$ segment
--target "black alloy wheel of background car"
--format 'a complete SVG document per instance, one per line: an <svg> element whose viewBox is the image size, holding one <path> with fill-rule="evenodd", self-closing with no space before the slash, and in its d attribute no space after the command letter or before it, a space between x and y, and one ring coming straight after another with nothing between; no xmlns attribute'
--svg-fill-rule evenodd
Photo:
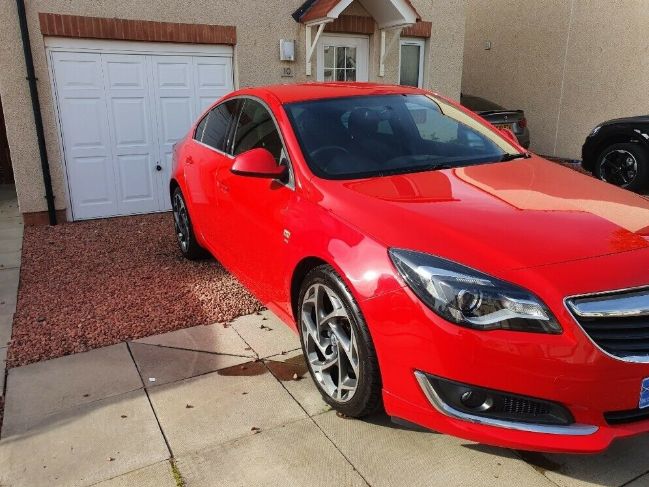
<svg viewBox="0 0 649 487"><path fill-rule="evenodd" d="M632 191L640 191L647 188L649 184L649 116L640 116L610 120L595 127L588 136L582 148L582 165L584 169L591 172L599 179Z"/></svg>

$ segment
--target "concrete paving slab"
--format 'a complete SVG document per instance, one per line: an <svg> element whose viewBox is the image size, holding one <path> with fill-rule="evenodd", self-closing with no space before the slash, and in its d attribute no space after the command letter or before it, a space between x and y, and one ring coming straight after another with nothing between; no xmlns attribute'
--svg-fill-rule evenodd
<svg viewBox="0 0 649 487"><path fill-rule="evenodd" d="M301 350L287 353L285 356L280 355L274 356L268 360L267 365L301 407L311 416L332 410L331 408L323 399L311 377L306 364ZM297 380L293 379L297 375Z"/></svg>
<svg viewBox="0 0 649 487"><path fill-rule="evenodd" d="M140 390L64 411L44 418L30 430L21 434L4 437L0 442L0 485L39 487L56 485L67 486L85 486L123 474L168 459L169 453L144 391Z"/></svg>
<svg viewBox="0 0 649 487"><path fill-rule="evenodd" d="M165 435L169 442L173 453L177 456L226 442L238 438L254 434L253 427L263 430L308 417L268 370L262 362L253 362L246 365L240 365L191 379L150 389L149 395Z"/></svg>
<svg viewBox="0 0 649 487"><path fill-rule="evenodd" d="M125 343L11 369L7 377L7 393L5 399L4 421L2 429L2 437L23 432L44 417L59 411L138 389L142 387L142 383Z"/></svg>
<svg viewBox="0 0 649 487"><path fill-rule="evenodd" d="M140 343L208 352L252 357L256 356L253 350L246 350L248 347L235 330L217 323L210 325L202 325L136 340L135 343Z"/></svg>
<svg viewBox="0 0 649 487"><path fill-rule="evenodd" d="M312 487L349 486L367 486L360 476L312 422L307 419L282 426L224 444L190 455L178 458L177 464L188 486L213 486L217 478L219 487L238 486L308 486Z"/></svg>
<svg viewBox="0 0 649 487"><path fill-rule="evenodd" d="M10 236L0 235L0 253L11 252L20 252L22 248L22 236Z"/></svg>
<svg viewBox="0 0 649 487"><path fill-rule="evenodd" d="M264 358L301 348L298 336L285 324L267 310L262 312L258 315L254 314L242 316L234 320L231 325L262 359Z"/></svg>
<svg viewBox="0 0 649 487"><path fill-rule="evenodd" d="M546 476L557 485L565 487L600 486L621 486L649 471L649 437L645 436L638 437L624 440L614 443L606 452L596 455L566 455L548 454L542 455L557 467L545 472ZM640 485L649 485L649 477L641 481Z"/></svg>
<svg viewBox="0 0 649 487"><path fill-rule="evenodd" d="M21 258L21 251L19 250L4 251L0 250L0 269L5 269L16 268L20 266ZM2 246L0 243L0 247Z"/></svg>
<svg viewBox="0 0 649 487"><path fill-rule="evenodd" d="M649 485L649 474L646 474L634 480L627 484L624 484L624 487L648 487Z"/></svg>
<svg viewBox="0 0 649 487"><path fill-rule="evenodd" d="M19 283L19 268L14 268L12 269L0 269L0 313L4 314L13 313L15 312L15 306L17 299L17 294Z"/></svg>
<svg viewBox="0 0 649 487"><path fill-rule="evenodd" d="M11 338L13 318L13 313L8 313L6 314L0 314L0 347L6 346Z"/></svg>
<svg viewBox="0 0 649 487"><path fill-rule="evenodd" d="M228 355L223 355L172 348L131 342L129 346L136 363L145 387L153 387L205 374L214 371L248 362L251 358Z"/></svg>
<svg viewBox="0 0 649 487"><path fill-rule="evenodd" d="M0 232L3 232L5 230L22 229L24 227L22 217L18 216L7 216L0 219Z"/></svg>
<svg viewBox="0 0 649 487"><path fill-rule="evenodd" d="M4 242L5 241L15 241L17 240L22 241L23 231L23 226L12 226L14 227L2 228L0 230L0 241Z"/></svg>
<svg viewBox="0 0 649 487"><path fill-rule="evenodd" d="M93 487L176 487L177 485L173 476L170 464L167 460L128 473L112 479L93 484Z"/></svg>
<svg viewBox="0 0 649 487"><path fill-rule="evenodd" d="M515 456L511 451L478 445L446 435L405 429L395 425L384 415L375 416L362 421L340 418L332 411L312 418L368 482L374 487L428 485L487 487L497 486L556 487L533 468Z"/></svg>

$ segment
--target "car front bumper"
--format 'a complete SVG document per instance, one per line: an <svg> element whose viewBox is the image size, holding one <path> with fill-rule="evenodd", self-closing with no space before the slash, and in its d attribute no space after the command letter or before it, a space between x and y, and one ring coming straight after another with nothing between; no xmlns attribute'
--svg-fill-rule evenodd
<svg viewBox="0 0 649 487"><path fill-rule="evenodd" d="M604 413L637 409L643 379L649 376L649 364L625 362L607 355L591 342L563 305L563 301L548 303L565 330L561 335L554 335L497 330L484 332L461 327L445 321L428 309L408 288L404 288L363 302L361 307L370 326L382 373L385 408L388 414L431 429L479 442L503 447L551 452L595 453L605 450L614 440L649 432L649 419L611 425L605 420ZM574 426L560 428L536 427L528 423L521 428L515 425L462 417L435 403L421 378L421 372L463 383L559 403L568 409L574 417ZM627 256L618 259L618 270L625 270L621 260L632 260ZM551 268L546 277L552 278Z"/></svg>

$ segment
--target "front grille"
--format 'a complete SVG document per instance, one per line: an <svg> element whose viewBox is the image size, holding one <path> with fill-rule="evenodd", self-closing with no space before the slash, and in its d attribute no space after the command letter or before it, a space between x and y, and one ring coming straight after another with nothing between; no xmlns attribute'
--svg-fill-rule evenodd
<svg viewBox="0 0 649 487"><path fill-rule="evenodd" d="M636 409L621 411L605 412L604 417L608 424L612 425L632 423L644 420L649 419L649 408L644 409Z"/></svg>
<svg viewBox="0 0 649 487"><path fill-rule="evenodd" d="M578 320L588 335L603 349L610 354L623 358L633 356L649 356L649 317L644 316L641 317L597 319L589 318L578 318Z"/></svg>
<svg viewBox="0 0 649 487"><path fill-rule="evenodd" d="M511 414L521 415L536 416L546 415L551 411L548 405L540 402L514 396L504 396L503 407L504 412Z"/></svg>
<svg viewBox="0 0 649 487"><path fill-rule="evenodd" d="M569 308L578 322L593 341L606 352L617 357L630 360L635 359L642 361L649 360L649 293L646 288L641 290L636 290L568 299L567 303Z"/></svg>

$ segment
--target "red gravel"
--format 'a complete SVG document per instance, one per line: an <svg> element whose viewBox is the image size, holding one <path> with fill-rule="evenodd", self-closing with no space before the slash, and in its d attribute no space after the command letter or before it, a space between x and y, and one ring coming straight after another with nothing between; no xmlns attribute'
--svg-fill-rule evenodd
<svg viewBox="0 0 649 487"><path fill-rule="evenodd" d="M171 214L167 213L62 224L54 227L25 227L17 310L14 319L12 341L8 351L7 366L12 367L187 327L231 320L238 316L260 310L261 306L242 286L215 261L189 262L182 257L175 241Z"/></svg>

